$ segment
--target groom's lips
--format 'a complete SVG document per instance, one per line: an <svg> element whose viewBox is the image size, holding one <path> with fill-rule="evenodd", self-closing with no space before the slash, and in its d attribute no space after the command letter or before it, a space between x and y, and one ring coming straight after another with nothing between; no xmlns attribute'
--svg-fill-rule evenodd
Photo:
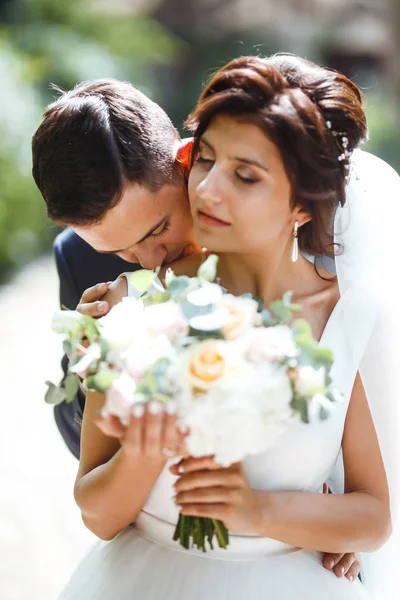
<svg viewBox="0 0 400 600"><path fill-rule="evenodd" d="M199 221L208 225L212 227L229 227L231 224L220 219L216 217L210 213L206 212L203 210L198 210L197 215Z"/></svg>

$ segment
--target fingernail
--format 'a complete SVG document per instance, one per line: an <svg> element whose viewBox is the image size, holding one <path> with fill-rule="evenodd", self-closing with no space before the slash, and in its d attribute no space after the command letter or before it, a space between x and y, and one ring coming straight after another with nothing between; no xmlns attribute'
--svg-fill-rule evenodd
<svg viewBox="0 0 400 600"><path fill-rule="evenodd" d="M138 404L140 403L136 404L132 407L132 413L135 418L140 418L143 416L144 412L144 408L143 404Z"/></svg>
<svg viewBox="0 0 400 600"><path fill-rule="evenodd" d="M108 307L108 306L107 302L99 302L98 305L98 310L102 312L106 311Z"/></svg>
<svg viewBox="0 0 400 600"><path fill-rule="evenodd" d="M341 575L343 575L345 570L343 566L341 566L339 570Z"/></svg>
<svg viewBox="0 0 400 600"><path fill-rule="evenodd" d="M183 472L184 474L184 469L183 465L180 465L178 468L178 472L182 474Z"/></svg>
<svg viewBox="0 0 400 600"><path fill-rule="evenodd" d="M334 565L334 561L333 559L329 559L326 564L327 564L328 569L330 570L332 569Z"/></svg>
<svg viewBox="0 0 400 600"><path fill-rule="evenodd" d="M189 428L185 425L181 423L182 424L178 424L177 428L179 432L183 435L187 434L189 430Z"/></svg>
<svg viewBox="0 0 400 600"><path fill-rule="evenodd" d="M348 578L350 582L353 582L354 580L354 578L351 574Z"/></svg>
<svg viewBox="0 0 400 600"><path fill-rule="evenodd" d="M160 414L162 406L160 402L154 401L153 401L148 404L148 409L151 415L156 415Z"/></svg>
<svg viewBox="0 0 400 600"><path fill-rule="evenodd" d="M175 401L171 401L166 403L166 412L168 415L172 415L176 414L177 410L177 404Z"/></svg>
<svg viewBox="0 0 400 600"><path fill-rule="evenodd" d="M103 282L101 283L100 283L96 286L98 290L99 290L105 287L107 285L105 284L107 283Z"/></svg>

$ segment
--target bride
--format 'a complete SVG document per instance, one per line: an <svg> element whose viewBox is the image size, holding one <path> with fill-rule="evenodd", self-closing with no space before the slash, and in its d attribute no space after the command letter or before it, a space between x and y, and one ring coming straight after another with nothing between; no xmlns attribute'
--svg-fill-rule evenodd
<svg viewBox="0 0 400 600"><path fill-rule="evenodd" d="M374 559L364 572L366 584L337 577L320 566L319 552L365 552L377 557L393 532L398 428L394 412L397 396L392 390L394 354L388 340L397 341L385 318L393 273L376 261L376 245L384 257L394 220L374 202L383 202L382 194L398 189L398 176L382 162L356 149L367 133L359 89L345 77L288 54L269 58L245 57L232 61L211 78L188 121L194 140L188 190L198 243L219 255L218 276L222 285L235 295L250 292L268 303L290 289L320 343L334 350L335 361L331 375L346 400L327 421L308 425L295 423L272 450L226 469L220 467L211 459L182 458L185 433L177 430L173 405L166 413L158 403L134 409L129 426L115 435L117 424L98 416L105 399L99 393L88 392L82 430L81 459L75 487L75 497L86 525L101 539L75 571L59 600L194 600L213 599L340 600L365 599L374 568ZM179 512L222 519L230 531L230 547L203 553L195 549L183 550L172 538ZM140 295L123 276L112 285L107 299L114 304L124 295ZM338 279L303 256L336 256ZM202 258L195 255L173 266L176 273L194 275ZM342 493L320 494L324 481L335 472L342 481ZM375 229L382 216L383 235Z"/></svg>

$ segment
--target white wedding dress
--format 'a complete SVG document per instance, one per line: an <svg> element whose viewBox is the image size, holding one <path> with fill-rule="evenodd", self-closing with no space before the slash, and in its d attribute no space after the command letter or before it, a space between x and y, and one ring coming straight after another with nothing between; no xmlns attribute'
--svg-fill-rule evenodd
<svg viewBox="0 0 400 600"><path fill-rule="evenodd" d="M169 472L170 460L154 486L137 520L110 542L99 541L80 564L58 600L322 600L361 600L369 597L359 579L352 583L346 578L339 578L322 567L320 553L295 547L273 539L230 533L230 544L227 550L217 548L206 553L195 549L185 550L172 539L179 512L172 499L175 477ZM332 377L345 398L344 405L339 405L328 420L314 424L296 423L281 437L277 445L266 453L246 459L244 463L245 474L253 488L263 490L294 490L318 493L331 473L339 457L346 413L360 358L351 348L344 324L344 315L360 309L360 298L354 298L355 291L352 287L340 299L327 323L320 343L332 349L335 356ZM137 294L130 288L130 295Z"/></svg>

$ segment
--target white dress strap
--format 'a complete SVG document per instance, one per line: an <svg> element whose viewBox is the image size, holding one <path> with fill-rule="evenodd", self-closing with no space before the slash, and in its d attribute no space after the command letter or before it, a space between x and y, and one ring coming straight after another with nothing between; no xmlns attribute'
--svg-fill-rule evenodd
<svg viewBox="0 0 400 600"><path fill-rule="evenodd" d="M131 275L135 272L124 272L118 276L118 279L125 278L127 283L127 289L128 287L127 293L128 297L132 297L138 299L143 295L143 292L137 289L133 284ZM158 277L154 280L158 285L162 286L162 284ZM153 284L148 291L154 291L154 286Z"/></svg>

